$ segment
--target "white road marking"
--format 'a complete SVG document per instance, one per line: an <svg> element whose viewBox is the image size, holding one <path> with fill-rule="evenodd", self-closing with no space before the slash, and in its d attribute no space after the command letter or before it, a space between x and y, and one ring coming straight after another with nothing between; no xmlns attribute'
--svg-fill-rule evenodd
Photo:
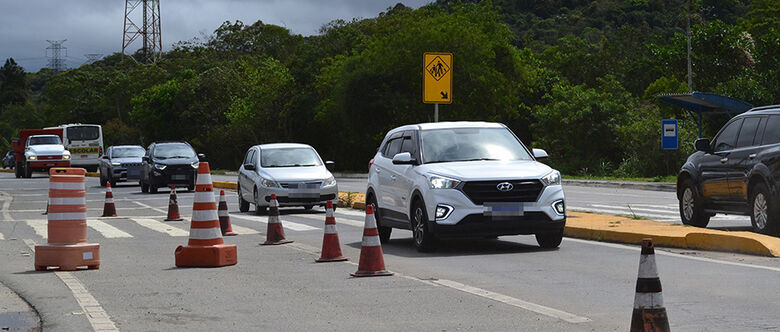
<svg viewBox="0 0 780 332"><path fill-rule="evenodd" d="M188 236L189 232L184 230L162 222L153 219L141 218L131 218L129 219L137 223L142 226L158 232L167 234L174 237L181 236Z"/></svg>
<svg viewBox="0 0 780 332"><path fill-rule="evenodd" d="M260 232L254 229L246 227L239 226L231 223L231 227L234 232L240 235L259 234L260 234Z"/></svg>
<svg viewBox="0 0 780 332"><path fill-rule="evenodd" d="M43 239L47 239L48 229L48 220L43 220L37 219L39 220L25 220L25 223L33 229L37 235L41 236Z"/></svg>
<svg viewBox="0 0 780 332"><path fill-rule="evenodd" d="M131 201L134 203L145 208L149 209L166 214L168 213L166 212L168 211L157 208L151 206L137 201Z"/></svg>
<svg viewBox="0 0 780 332"><path fill-rule="evenodd" d="M337 226L338 225L346 225L363 228L365 223L362 221L358 221L348 218L340 218L337 216L335 216ZM324 226L325 218L324 214L322 215L318 215L302 214L300 215L295 215L295 217L299 217L314 220L321 221Z"/></svg>
<svg viewBox="0 0 780 332"><path fill-rule="evenodd" d="M5 192L0 191L0 198L3 202L2 207L0 207L0 208L3 212L3 218L6 220L13 220L9 211L10 206L13 200L13 196Z"/></svg>
<svg viewBox="0 0 780 332"><path fill-rule="evenodd" d="M317 230L320 228L313 227L303 224L287 221L282 220L282 224L284 228L296 231L306 231ZM253 221L259 222L267 224L267 216L266 218L259 216L237 215L231 215L231 218L235 218Z"/></svg>
<svg viewBox="0 0 780 332"><path fill-rule="evenodd" d="M0 240L5 240L4 236L1 232L0 235Z"/></svg>
<svg viewBox="0 0 780 332"><path fill-rule="evenodd" d="M100 220L87 220L87 225L97 231L102 235L107 238L132 238L133 236L123 231Z"/></svg>
<svg viewBox="0 0 780 332"><path fill-rule="evenodd" d="M732 262L714 259L685 255L658 250L656 250L654 254L692 260L710 263L735 266L749 268L765 270L776 272L780 272L780 267L774 267L742 263ZM593 241L571 238L568 237L563 240L587 244L634 251L641 252L641 247L610 243Z"/></svg>
<svg viewBox="0 0 780 332"><path fill-rule="evenodd" d="M56 271L55 274L70 290L88 320L94 331L120 331L97 300L93 297L82 283L70 272ZM26 238L24 241L31 250L35 251L35 242Z"/></svg>
<svg viewBox="0 0 780 332"><path fill-rule="evenodd" d="M500 302L544 315L571 323L582 323L592 321L588 318L579 316L563 311L533 303L505 295L467 285L454 281L442 279L436 280L429 280L433 283L482 297Z"/></svg>

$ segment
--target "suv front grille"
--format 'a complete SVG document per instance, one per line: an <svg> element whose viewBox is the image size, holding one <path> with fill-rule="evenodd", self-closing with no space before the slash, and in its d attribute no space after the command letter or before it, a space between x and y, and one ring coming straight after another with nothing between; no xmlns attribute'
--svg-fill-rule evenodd
<svg viewBox="0 0 780 332"><path fill-rule="evenodd" d="M504 181L473 181L464 183L461 190L475 204L481 205L486 202L535 202L544 186L539 180L508 180ZM511 183L513 188L509 191L502 191L498 190L497 186L505 182Z"/></svg>

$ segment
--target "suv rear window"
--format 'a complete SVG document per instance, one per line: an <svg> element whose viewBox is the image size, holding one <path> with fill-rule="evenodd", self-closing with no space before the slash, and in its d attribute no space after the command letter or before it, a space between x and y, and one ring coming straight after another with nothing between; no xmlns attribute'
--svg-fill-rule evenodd
<svg viewBox="0 0 780 332"><path fill-rule="evenodd" d="M99 138L99 127L95 126L75 126L66 128L66 135L68 139L73 140L95 140Z"/></svg>

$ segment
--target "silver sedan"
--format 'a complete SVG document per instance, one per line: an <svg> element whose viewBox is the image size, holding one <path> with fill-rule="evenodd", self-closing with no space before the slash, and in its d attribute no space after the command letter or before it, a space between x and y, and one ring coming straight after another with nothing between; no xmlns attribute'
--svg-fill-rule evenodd
<svg viewBox="0 0 780 332"><path fill-rule="evenodd" d="M329 200L337 201L338 195L338 186L333 175L327 170L326 165L334 163L330 161L323 162L316 150L309 145L293 143L277 143L252 146L247 152L243 162L239 169L238 184L239 208L241 212L248 212L250 204L255 204L257 214L267 211L272 193L276 195L280 206L301 206L308 210L317 205L324 205Z"/></svg>

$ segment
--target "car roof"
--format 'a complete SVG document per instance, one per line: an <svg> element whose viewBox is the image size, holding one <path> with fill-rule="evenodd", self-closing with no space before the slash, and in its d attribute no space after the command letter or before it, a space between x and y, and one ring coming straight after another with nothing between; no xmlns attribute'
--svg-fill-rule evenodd
<svg viewBox="0 0 780 332"><path fill-rule="evenodd" d="M59 138L59 136L58 135L48 134L43 134L39 135L31 135L28 137L55 137Z"/></svg>
<svg viewBox="0 0 780 332"><path fill-rule="evenodd" d="M176 141L163 141L159 142L155 142L151 144L158 145L166 145L181 144L190 145L190 144L186 142Z"/></svg>
<svg viewBox="0 0 780 332"><path fill-rule="evenodd" d="M113 145L115 146L110 146L110 148L131 148L131 147L135 148L139 148L144 149L142 146L138 145Z"/></svg>
<svg viewBox="0 0 780 332"><path fill-rule="evenodd" d="M309 145L300 143L271 143L269 144L265 144L255 145L255 147L257 147L261 149L272 149L293 148L313 148Z"/></svg>
<svg viewBox="0 0 780 332"><path fill-rule="evenodd" d="M455 121L451 122L445 122L423 123L401 126L392 130L387 134L391 134L399 131L410 130L430 130L441 129L464 128L504 128L504 124L493 122L469 121Z"/></svg>
<svg viewBox="0 0 780 332"><path fill-rule="evenodd" d="M776 114L780 113L780 105L768 105L766 106L756 107L751 109L748 111L741 114L739 115L746 115L744 116L753 115L772 114Z"/></svg>

